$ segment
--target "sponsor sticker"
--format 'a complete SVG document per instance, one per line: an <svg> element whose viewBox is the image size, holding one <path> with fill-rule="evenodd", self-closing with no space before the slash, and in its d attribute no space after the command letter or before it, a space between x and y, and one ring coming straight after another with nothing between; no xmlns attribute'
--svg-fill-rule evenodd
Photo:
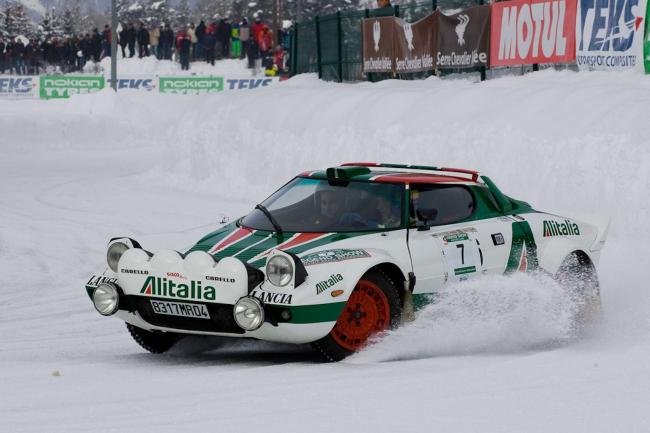
<svg viewBox="0 0 650 433"><path fill-rule="evenodd" d="M562 236L580 236L580 230L578 225L569 220L564 220L564 222L559 222L551 220L543 220L543 237Z"/></svg>
<svg viewBox="0 0 650 433"><path fill-rule="evenodd" d="M105 80L103 76L40 76L40 97L43 99L57 99L68 98L76 94L85 94L97 92L101 90L105 87Z"/></svg>
<svg viewBox="0 0 650 433"><path fill-rule="evenodd" d="M327 250L309 254L300 258L305 266L317 265L327 263L338 262L346 260L371 257L371 255L366 251L362 249L336 249L332 250Z"/></svg>
<svg viewBox="0 0 650 433"><path fill-rule="evenodd" d="M329 279L321 281L316 284L316 288L317 294L321 294L322 292L326 291L334 286L338 283L343 281L343 278L341 274L335 274L331 275Z"/></svg>
<svg viewBox="0 0 650 433"><path fill-rule="evenodd" d="M140 291L141 295L156 297L160 297L212 301L216 300L216 289L212 286L203 286L202 282L193 280L183 283L178 284L169 278L149 276L144 282Z"/></svg>
<svg viewBox="0 0 650 433"><path fill-rule="evenodd" d="M194 94L213 93L224 91L224 81L223 77L159 77L159 87L160 93Z"/></svg>
<svg viewBox="0 0 650 433"><path fill-rule="evenodd" d="M496 246L503 245L505 242L504 237L502 233L496 233L491 235L493 242L494 245Z"/></svg>
<svg viewBox="0 0 650 433"><path fill-rule="evenodd" d="M292 296L294 295L289 294L277 293L264 291L259 289L256 289L251 292L251 296L253 296L265 303L274 304L279 304L290 305L292 302Z"/></svg>
<svg viewBox="0 0 650 433"><path fill-rule="evenodd" d="M115 284L117 282L117 278L115 277L108 277L101 275L92 275L86 284L87 287L91 288L95 288L99 286L100 284L105 283Z"/></svg>

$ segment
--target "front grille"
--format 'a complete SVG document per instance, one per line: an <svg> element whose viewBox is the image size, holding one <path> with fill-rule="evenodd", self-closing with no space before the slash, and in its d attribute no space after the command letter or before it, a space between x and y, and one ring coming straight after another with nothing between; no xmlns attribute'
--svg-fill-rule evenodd
<svg viewBox="0 0 650 433"><path fill-rule="evenodd" d="M233 316L233 306L228 304L221 304L205 303L211 320L158 314L154 312L150 302L152 298L134 297L130 297L135 305L138 312L145 321L156 326L195 331L244 334L244 330L239 327L236 323ZM182 303L195 304L202 304L195 302L190 302L183 300ZM162 301L175 302L168 299L153 299Z"/></svg>

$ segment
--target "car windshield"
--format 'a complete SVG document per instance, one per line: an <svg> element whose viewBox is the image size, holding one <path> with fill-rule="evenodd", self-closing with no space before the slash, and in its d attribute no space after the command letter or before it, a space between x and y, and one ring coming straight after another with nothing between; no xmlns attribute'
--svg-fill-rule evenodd
<svg viewBox="0 0 650 433"><path fill-rule="evenodd" d="M326 180L306 178L296 178L269 197L262 204L270 213L284 232L342 232L396 229L402 226L403 192L405 188L401 185L353 181L333 184ZM242 225L253 229L275 231L271 220L259 209L255 209L240 221Z"/></svg>

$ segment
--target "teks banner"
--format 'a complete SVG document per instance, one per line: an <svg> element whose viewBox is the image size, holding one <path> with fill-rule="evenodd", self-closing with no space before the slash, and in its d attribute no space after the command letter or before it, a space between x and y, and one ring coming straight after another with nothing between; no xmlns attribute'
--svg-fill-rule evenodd
<svg viewBox="0 0 650 433"><path fill-rule="evenodd" d="M646 0L580 0L576 29L577 49L577 63L580 69L594 70L643 69L643 52L646 6Z"/></svg>
<svg viewBox="0 0 650 433"><path fill-rule="evenodd" d="M577 0L515 0L492 4L490 60L490 66L508 66L544 63L565 63L574 61L576 57L575 47Z"/></svg>

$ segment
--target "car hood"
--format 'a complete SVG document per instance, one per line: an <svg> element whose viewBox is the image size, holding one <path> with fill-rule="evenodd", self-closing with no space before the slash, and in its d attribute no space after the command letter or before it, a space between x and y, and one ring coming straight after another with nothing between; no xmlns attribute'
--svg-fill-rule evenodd
<svg viewBox="0 0 650 433"><path fill-rule="evenodd" d="M260 268L265 264L267 255L274 249L278 249L299 255L305 252L340 241L359 236L372 234L368 232L355 232L337 233L328 232L316 233L286 232L280 235L274 232L252 229L239 226L235 223L231 223L216 231L211 233L200 240L186 252L199 251L205 251L219 259L226 257L235 257L255 267Z"/></svg>

